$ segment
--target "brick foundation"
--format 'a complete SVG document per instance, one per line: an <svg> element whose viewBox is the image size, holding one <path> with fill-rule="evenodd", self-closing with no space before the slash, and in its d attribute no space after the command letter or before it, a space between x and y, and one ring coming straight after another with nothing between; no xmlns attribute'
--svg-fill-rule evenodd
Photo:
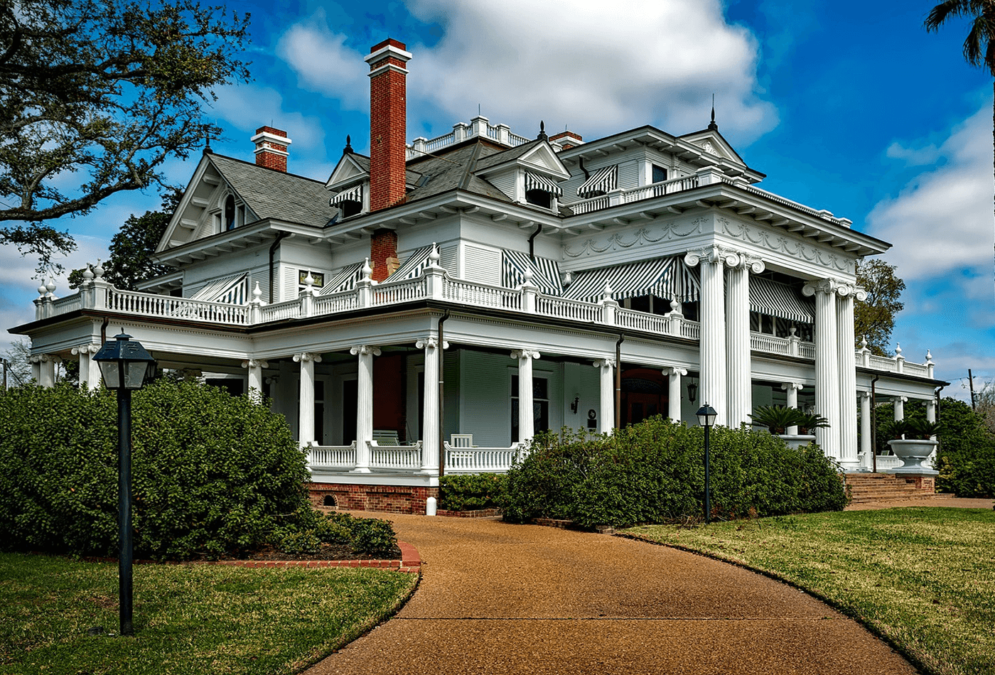
<svg viewBox="0 0 995 675"><path fill-rule="evenodd" d="M929 494L935 494L935 478L928 476L916 476L912 477L903 477L907 485L913 486L918 490L922 491Z"/></svg>
<svg viewBox="0 0 995 675"><path fill-rule="evenodd" d="M424 515L426 511L426 504L429 497L439 498L439 487L401 486L386 486L343 484L306 483L312 505L316 507L331 507L343 510L371 511L402 514ZM334 503L325 504L326 498L330 498Z"/></svg>

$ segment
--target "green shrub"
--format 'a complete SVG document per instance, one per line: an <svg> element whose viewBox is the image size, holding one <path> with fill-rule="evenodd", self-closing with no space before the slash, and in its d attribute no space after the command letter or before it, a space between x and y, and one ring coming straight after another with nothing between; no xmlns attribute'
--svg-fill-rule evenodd
<svg viewBox="0 0 995 675"><path fill-rule="evenodd" d="M312 554L317 553L320 549L321 541L313 529L301 530L293 528L282 535L279 540L278 549L282 552L289 555Z"/></svg>
<svg viewBox="0 0 995 675"><path fill-rule="evenodd" d="M440 479L440 501L439 508L444 510L463 511L496 508L506 489L507 479L506 475L485 473L476 475L461 475L445 476Z"/></svg>
<svg viewBox="0 0 995 675"><path fill-rule="evenodd" d="M620 527L703 515L704 480L704 429L685 426L656 417L605 436L591 437L583 433L537 436L530 448L509 472L507 492L502 500L506 520L521 522L537 517L568 518L585 527L608 525ZM774 515L815 510L842 510L848 501L837 464L814 445L797 450L789 449L781 439L766 432L716 427L710 435L711 501L713 516L721 518Z"/></svg>
<svg viewBox="0 0 995 675"><path fill-rule="evenodd" d="M934 467L941 472L937 478L937 487L940 491L955 494L960 497L975 498L995 496L995 435L985 426L983 417L972 410L968 404L952 398L944 398L940 407L940 421L942 428Z"/></svg>
<svg viewBox="0 0 995 675"><path fill-rule="evenodd" d="M354 551L375 556L388 556L393 550L397 543L397 538L390 521L370 518L357 518L353 521L352 532L352 546Z"/></svg>
<svg viewBox="0 0 995 675"><path fill-rule="evenodd" d="M132 432L133 525L136 556L163 559L185 559L200 555L215 557L254 548L271 541L277 529L294 524L310 511L304 484L308 477L305 456L294 440L284 418L245 397L233 397L220 389L196 383L161 380L134 394ZM0 547L84 555L117 555L118 462L115 395L102 389L88 393L62 384L49 390L31 386L11 390L0 398Z"/></svg>

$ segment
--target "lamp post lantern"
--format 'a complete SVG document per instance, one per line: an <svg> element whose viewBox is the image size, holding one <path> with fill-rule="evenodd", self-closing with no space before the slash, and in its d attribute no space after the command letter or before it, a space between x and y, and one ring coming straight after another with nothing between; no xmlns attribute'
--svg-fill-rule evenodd
<svg viewBox="0 0 995 675"><path fill-rule="evenodd" d="M705 520L706 524L710 523L710 477L709 454L709 437L710 427L714 424L717 414L715 410L706 403L695 413L700 425L704 427L705 431L705 439L704 443L705 457L704 461L705 475L705 495L704 502Z"/></svg>
<svg viewBox="0 0 995 675"><path fill-rule="evenodd" d="M132 614L132 575L133 553L131 514L131 393L142 387L147 377L155 371L155 360L139 342L130 342L131 336L121 333L111 342L106 342L93 358L99 366L105 386L117 392L119 436L118 440L119 462L119 610L121 635L133 635Z"/></svg>

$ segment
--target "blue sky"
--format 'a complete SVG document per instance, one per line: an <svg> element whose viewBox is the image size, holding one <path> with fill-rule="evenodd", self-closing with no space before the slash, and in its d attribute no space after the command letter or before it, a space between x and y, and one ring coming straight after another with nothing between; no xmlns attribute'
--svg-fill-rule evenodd
<svg viewBox="0 0 995 675"><path fill-rule="evenodd" d="M250 137L256 126L273 123L292 138L290 171L325 179L340 155L347 133L361 153L368 144L368 85L362 55L388 35L406 43L415 56L409 65L408 135L432 137L481 111L494 123L508 123L517 134L534 136L541 118L552 132L568 128L590 139L649 123L678 134L704 128L714 91L719 127L750 166L769 175L762 187L853 221L854 227L889 241L895 246L885 257L909 284L894 335L908 360L920 362L931 348L939 376L954 383L947 393L963 397L967 367L980 379L995 379L995 292L993 282L992 78L964 63L960 48L968 24L956 21L937 34L926 34L921 25L932 3L901 1L670 0L595 2L585 0L415 0L411 2L239 2L239 10L252 13L252 84L222 90L211 114L226 131L226 140L212 144L217 152L252 160ZM157 195L134 193L114 196L92 215L59 223L76 236L81 249L65 262L70 268L105 254L107 242L128 215L159 207ZM32 279L34 263L3 250L0 254L0 325L8 327L30 320L37 281ZM198 158L168 165L169 181L185 185Z"/></svg>

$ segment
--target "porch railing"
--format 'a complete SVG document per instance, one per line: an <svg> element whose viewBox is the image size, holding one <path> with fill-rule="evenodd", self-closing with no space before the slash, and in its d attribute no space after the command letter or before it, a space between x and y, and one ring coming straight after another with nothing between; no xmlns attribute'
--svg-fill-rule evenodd
<svg viewBox="0 0 995 675"><path fill-rule="evenodd" d="M356 467L357 459L356 445L354 441L350 446L314 446L307 449L309 467L313 469L350 469Z"/></svg>
<svg viewBox="0 0 995 675"><path fill-rule="evenodd" d="M513 465L518 449L517 443L508 448L497 447L455 448L445 441L445 474L501 473L506 473Z"/></svg>
<svg viewBox="0 0 995 675"><path fill-rule="evenodd" d="M422 445L420 440L413 446L381 446L375 441L367 441L370 452L370 469L377 469L416 470L422 468Z"/></svg>

